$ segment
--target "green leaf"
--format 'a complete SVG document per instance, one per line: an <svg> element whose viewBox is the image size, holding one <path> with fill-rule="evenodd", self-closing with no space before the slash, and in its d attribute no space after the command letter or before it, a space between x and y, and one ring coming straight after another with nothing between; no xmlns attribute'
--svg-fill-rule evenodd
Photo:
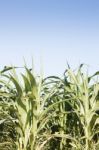
<svg viewBox="0 0 99 150"><path fill-rule="evenodd" d="M30 70L27 68L26 69L27 73L30 81L31 87L36 86L36 81Z"/></svg>
<svg viewBox="0 0 99 150"><path fill-rule="evenodd" d="M11 78L11 79L15 86L17 90L19 98L21 95L22 97L22 91L21 87L17 81L12 75Z"/></svg>
<svg viewBox="0 0 99 150"><path fill-rule="evenodd" d="M24 82L25 87L25 91L27 94L30 90L31 92L31 86L26 76L22 74L22 75Z"/></svg>
<svg viewBox="0 0 99 150"><path fill-rule="evenodd" d="M30 82L32 95L33 99L37 97L38 92L37 85L36 81L30 70L26 68L26 69L29 79Z"/></svg>

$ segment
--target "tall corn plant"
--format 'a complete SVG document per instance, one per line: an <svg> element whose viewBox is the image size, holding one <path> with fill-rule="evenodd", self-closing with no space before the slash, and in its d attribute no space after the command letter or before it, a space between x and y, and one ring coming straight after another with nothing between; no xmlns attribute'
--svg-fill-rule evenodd
<svg viewBox="0 0 99 150"><path fill-rule="evenodd" d="M15 72L15 70L13 70L14 74L9 76L10 79L14 85L16 89L15 101L14 105L16 110L17 118L17 124L18 140L17 144L18 148L18 150L31 150L36 149L36 141L38 137L37 138L38 131L39 117L41 113L42 110L40 106L41 106L41 102L40 93L41 83L41 81L39 85L38 85L35 78L32 74L30 70L28 68L24 68L26 69L26 75L22 74L23 82L24 80L24 84L23 86L21 82L20 84L20 79L19 81Z"/></svg>
<svg viewBox="0 0 99 150"><path fill-rule="evenodd" d="M99 113L97 113L99 110L99 84L97 81L96 83L90 82L92 80L93 76L92 77L88 77L88 75L84 73L82 73L82 64L76 73L70 69L67 69L65 74L65 78L68 79L69 86L65 86L65 91L67 92L68 90L69 96L72 98L70 99L74 98L74 100L70 100L70 104L72 108L76 114L78 119L76 120L78 123L78 128L81 128L82 132L82 133L79 138L80 140L80 146L81 144L84 149L84 146L86 150L91 150L95 148L99 141L98 139L99 127ZM73 146L77 148L77 145L74 143L72 143ZM78 133L76 131L76 138ZM75 118L71 118L74 119L75 121Z"/></svg>
<svg viewBox="0 0 99 150"><path fill-rule="evenodd" d="M31 150L36 149L36 141L38 132L37 128L38 130L39 119L42 109L40 106L41 105L40 90L41 86L41 82L40 81L38 85L35 78L29 69L25 67L26 73L26 75L22 74L23 82L19 80L15 70L14 67L13 67L9 69L5 70L1 73L5 73L5 71L7 71L11 69L11 71L10 75L7 75L3 74L9 81L10 82L9 87L10 90L14 88L14 93L11 92L9 98L10 100L11 95L13 95L14 99L12 104L14 108L15 113L17 117L16 122L16 130L18 134L17 139L16 145L18 150ZM4 86L7 86L6 82L5 84L4 82Z"/></svg>

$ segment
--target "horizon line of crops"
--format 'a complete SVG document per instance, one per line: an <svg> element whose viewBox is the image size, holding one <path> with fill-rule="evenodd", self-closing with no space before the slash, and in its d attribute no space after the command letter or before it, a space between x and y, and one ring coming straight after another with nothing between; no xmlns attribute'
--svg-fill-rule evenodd
<svg viewBox="0 0 99 150"><path fill-rule="evenodd" d="M25 72L17 75L17 67L7 67L3 69L0 73L0 149L3 150L83 150L81 149L90 150L99 150L99 82L98 80L99 72L97 72L91 76L88 75L87 71L83 70L84 66L81 64L78 69L74 71L68 67L65 72L62 78L56 76L52 76L45 78L41 76L34 76L33 69L29 69L26 65L24 68Z"/></svg>

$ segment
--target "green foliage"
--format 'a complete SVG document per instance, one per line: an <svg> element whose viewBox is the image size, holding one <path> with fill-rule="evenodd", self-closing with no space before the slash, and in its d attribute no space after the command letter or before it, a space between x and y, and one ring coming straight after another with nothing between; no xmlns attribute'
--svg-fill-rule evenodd
<svg viewBox="0 0 99 150"><path fill-rule="evenodd" d="M0 149L3 150L9 150L7 149L14 150L83 150L81 149L90 150L99 150L99 91L99 87L98 78L99 72L96 72L94 75L90 76L83 70L83 65L81 64L77 71L73 71L69 68L65 72L63 78L53 76L45 78L34 76L31 70L24 66L25 72L20 76L16 74L16 67L8 67L1 71L0 80L1 85L0 88Z"/></svg>

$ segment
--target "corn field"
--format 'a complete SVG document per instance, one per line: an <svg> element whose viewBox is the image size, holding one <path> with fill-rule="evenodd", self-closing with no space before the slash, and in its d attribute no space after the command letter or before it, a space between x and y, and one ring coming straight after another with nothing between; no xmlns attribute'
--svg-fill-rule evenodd
<svg viewBox="0 0 99 150"><path fill-rule="evenodd" d="M61 78L56 76L50 76L44 79L41 74L40 76L34 75L33 69L30 69L26 66L24 67L22 73L17 72L18 68L14 67L5 67L0 73L0 150L84 150L99 150L99 79L98 81L99 71L90 76L87 71L84 70L84 65L81 64L76 70L72 70L69 66L66 70Z"/></svg>

